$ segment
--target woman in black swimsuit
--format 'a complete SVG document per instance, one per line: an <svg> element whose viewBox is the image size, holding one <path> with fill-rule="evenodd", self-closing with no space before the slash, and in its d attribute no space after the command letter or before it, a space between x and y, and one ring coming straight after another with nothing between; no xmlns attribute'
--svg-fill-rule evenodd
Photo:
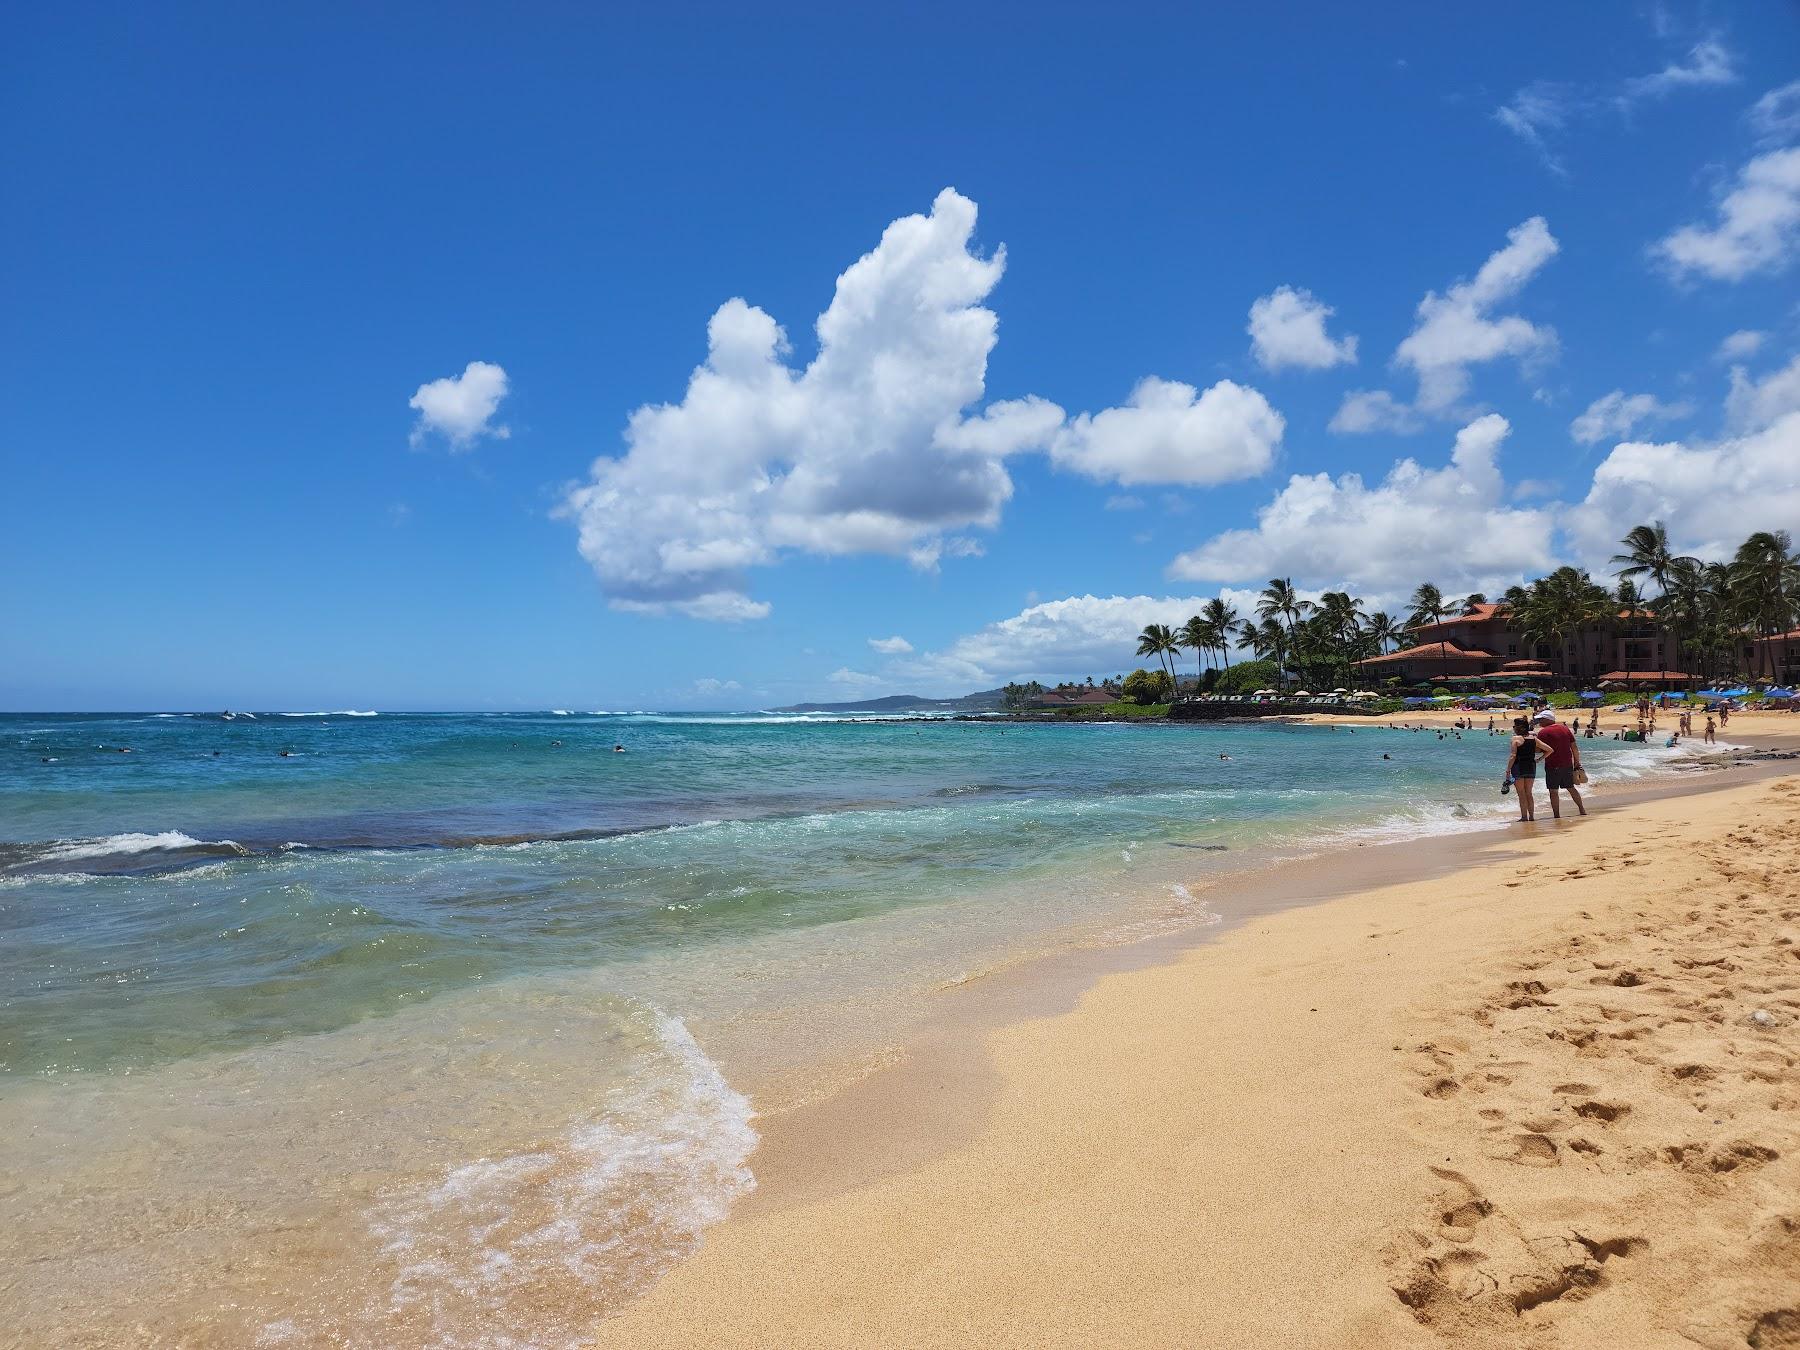
<svg viewBox="0 0 1800 1350"><path fill-rule="evenodd" d="M1533 797L1539 757L1549 751L1532 733L1530 724L1524 717L1515 718L1509 749L1508 771L1519 806L1521 821L1535 821L1535 805Z"/></svg>

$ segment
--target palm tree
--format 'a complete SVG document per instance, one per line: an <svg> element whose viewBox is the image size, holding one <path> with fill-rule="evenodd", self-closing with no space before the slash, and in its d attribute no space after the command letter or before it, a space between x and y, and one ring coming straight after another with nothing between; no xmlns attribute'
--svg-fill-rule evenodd
<svg viewBox="0 0 1800 1350"><path fill-rule="evenodd" d="M1334 653L1333 670L1340 665L1346 679L1349 674L1349 666L1365 615L1362 610L1362 602L1343 591L1329 591L1322 594L1318 607L1321 634Z"/></svg>
<svg viewBox="0 0 1800 1350"><path fill-rule="evenodd" d="M1617 603L1612 595L1592 580L1586 572L1571 566L1563 566L1531 585L1515 608L1516 619L1527 640L1552 645L1560 656L1566 654L1568 643L1582 631L1616 621Z"/></svg>
<svg viewBox="0 0 1800 1350"><path fill-rule="evenodd" d="M1775 678L1773 637L1791 626L1800 597L1800 558L1790 555L1792 540L1787 531L1760 531L1752 534L1738 549L1729 567L1729 581L1743 620L1761 642L1768 677Z"/></svg>
<svg viewBox="0 0 1800 1350"><path fill-rule="evenodd" d="M1218 644L1225 668L1230 669L1229 651L1236 634L1239 616L1237 610L1218 596L1207 602L1202 611L1201 617L1218 635Z"/></svg>
<svg viewBox="0 0 1800 1350"><path fill-rule="evenodd" d="M1409 626L1415 629L1440 622L1450 614L1451 610L1444 596L1436 585L1425 581L1417 587L1411 598L1412 613L1409 619ZM1441 678L1447 674L1447 651L1440 639Z"/></svg>
<svg viewBox="0 0 1800 1350"><path fill-rule="evenodd" d="M1273 659L1277 667L1279 684L1287 646L1288 634L1274 618L1268 618L1258 625L1253 625L1246 621L1241 630L1245 643L1259 659Z"/></svg>
<svg viewBox="0 0 1800 1350"><path fill-rule="evenodd" d="M1194 650L1196 654L1196 693L1201 679L1201 653L1210 651L1218 642L1218 635L1202 616L1197 615L1191 617L1177 634L1179 643Z"/></svg>
<svg viewBox="0 0 1800 1350"><path fill-rule="evenodd" d="M1313 608L1311 603L1300 598L1290 578L1274 578L1261 593L1257 606L1258 616L1267 622L1279 619L1285 624L1287 637L1286 650L1292 650L1294 643L1294 627L1296 620Z"/></svg>
<svg viewBox="0 0 1800 1350"><path fill-rule="evenodd" d="M1386 652L1390 643L1397 647L1406 637L1406 626L1384 612L1377 612L1367 618L1364 629L1366 636L1374 641L1378 652Z"/></svg>
<svg viewBox="0 0 1800 1350"><path fill-rule="evenodd" d="M1172 654L1178 650L1178 640L1169 626L1161 624L1152 624L1145 627L1139 638L1136 655L1155 655L1159 661L1159 666L1169 674L1172 688L1174 684Z"/></svg>
<svg viewBox="0 0 1800 1350"><path fill-rule="evenodd" d="M1612 557L1609 562L1619 568L1621 583L1641 577L1652 581L1659 590L1658 610L1665 608L1672 592L1685 570L1698 565L1698 560L1689 556L1676 554L1670 544L1666 527L1661 520L1632 528L1621 542L1623 552ZM1658 613L1670 634L1673 662L1680 669L1681 657L1680 629L1670 616Z"/></svg>

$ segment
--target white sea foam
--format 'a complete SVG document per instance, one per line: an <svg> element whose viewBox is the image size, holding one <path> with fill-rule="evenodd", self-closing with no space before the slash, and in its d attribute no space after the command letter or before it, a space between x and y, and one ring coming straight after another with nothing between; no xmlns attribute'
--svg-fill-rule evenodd
<svg viewBox="0 0 1800 1350"><path fill-rule="evenodd" d="M572 1126L550 1147L469 1163L453 1169L424 1191L394 1199L370 1220L385 1253L399 1264L386 1313L430 1318L433 1344L554 1345L586 1343L594 1311L641 1291L699 1243L702 1233L756 1184L746 1163L757 1141L750 1102L732 1088L678 1018L650 1009L655 1048L642 1054L627 1084L611 1092L599 1118Z"/></svg>
<svg viewBox="0 0 1800 1350"><path fill-rule="evenodd" d="M1115 925L1101 932L1095 940L1102 946L1122 946L1169 934L1219 924L1223 917L1204 901L1194 896L1187 886L1178 882L1168 883L1168 902L1161 912Z"/></svg>
<svg viewBox="0 0 1800 1350"><path fill-rule="evenodd" d="M100 838L60 841L47 849L40 857L50 861L68 861L125 854L192 849L222 849L244 852L241 846L230 840L216 841L199 840L176 829L154 833L123 833Z"/></svg>
<svg viewBox="0 0 1800 1350"><path fill-rule="evenodd" d="M326 711L284 712L277 715L284 717L296 718L315 717L373 717L378 716L378 712L371 710L332 710ZM238 714L243 717L251 714Z"/></svg>

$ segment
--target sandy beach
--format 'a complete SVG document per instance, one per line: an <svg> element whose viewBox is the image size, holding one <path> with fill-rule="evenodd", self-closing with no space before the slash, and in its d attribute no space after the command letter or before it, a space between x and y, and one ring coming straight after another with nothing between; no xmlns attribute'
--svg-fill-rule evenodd
<svg viewBox="0 0 1800 1350"><path fill-rule="evenodd" d="M1786 774L1601 807L1588 819L1480 835L1458 869L1262 916L1158 965L1104 975L1068 1010L971 1032L965 1053L929 1047L836 1100L764 1121L757 1197L710 1233L699 1253L597 1334L601 1345L1143 1344L1261 1346L1467 1345L1776 1347L1800 1341L1800 777Z"/></svg>
<svg viewBox="0 0 1800 1350"><path fill-rule="evenodd" d="M1413 709L1377 717L1326 712L1294 715L1283 720L1353 727L1408 725L1450 728L1460 721L1472 719L1479 733L1484 734L1489 716L1500 730L1508 730L1517 710L1498 707L1484 711L1446 709ZM1728 726L1716 729L1719 741L1765 748L1800 748L1800 713L1758 710L1733 713ZM1614 704L1600 709L1600 728L1603 735L1637 726L1636 705ZM1675 710L1658 708L1656 718L1659 737L1676 729L1679 715ZM1589 709L1556 709L1557 720L1585 728L1589 717ZM1706 718L1704 712L1695 712L1692 742L1701 740Z"/></svg>

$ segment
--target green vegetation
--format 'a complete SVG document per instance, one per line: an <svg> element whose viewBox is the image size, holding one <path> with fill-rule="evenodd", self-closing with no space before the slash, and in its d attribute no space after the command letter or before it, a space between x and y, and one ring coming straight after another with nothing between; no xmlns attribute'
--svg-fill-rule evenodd
<svg viewBox="0 0 1800 1350"><path fill-rule="evenodd" d="M1122 686L1122 692L1127 703L1143 706L1170 703L1174 690L1174 679L1167 670L1150 671L1140 668L1126 676Z"/></svg>
<svg viewBox="0 0 1800 1350"><path fill-rule="evenodd" d="M1222 673L1216 682L1215 691L1223 695L1239 695L1252 693L1259 689L1275 687L1278 675L1275 663L1269 660L1255 660L1241 663Z"/></svg>
<svg viewBox="0 0 1800 1350"><path fill-rule="evenodd" d="M1800 557L1785 530L1752 534L1727 562L1706 563L1674 552L1661 521L1631 529L1611 562L1617 568L1618 588L1610 591L1578 567L1564 566L1528 584L1509 588L1497 602L1527 640L1564 650L1577 635L1590 631L1623 631L1652 618L1667 630L1672 648L1671 664L1702 679L1729 677L1776 679L1793 673L1776 669L1773 642L1765 643L1755 669L1743 668L1745 641L1773 637L1800 624ZM1218 652L1227 667L1215 686L1221 694L1245 693L1258 688L1368 688L1371 676L1355 671L1356 662L1420 639L1420 629L1491 603L1484 593L1451 599L1429 581L1415 588L1406 620L1365 612L1361 601L1343 591L1326 592L1315 602L1301 598L1291 578L1273 578L1259 595L1254 619L1242 619L1221 599L1212 600L1177 630L1158 624L1146 627L1139 639L1138 654L1155 656L1172 679L1175 654L1183 647L1194 650L1197 670L1203 653ZM1231 666L1232 647L1248 648L1259 660ZM1657 588L1654 598L1639 591L1642 582Z"/></svg>
<svg viewBox="0 0 1800 1350"><path fill-rule="evenodd" d="M1029 707L1033 701L1045 692L1043 685L1035 680L1027 683L1007 683L1002 690L1002 708L1013 711L1022 710Z"/></svg>

